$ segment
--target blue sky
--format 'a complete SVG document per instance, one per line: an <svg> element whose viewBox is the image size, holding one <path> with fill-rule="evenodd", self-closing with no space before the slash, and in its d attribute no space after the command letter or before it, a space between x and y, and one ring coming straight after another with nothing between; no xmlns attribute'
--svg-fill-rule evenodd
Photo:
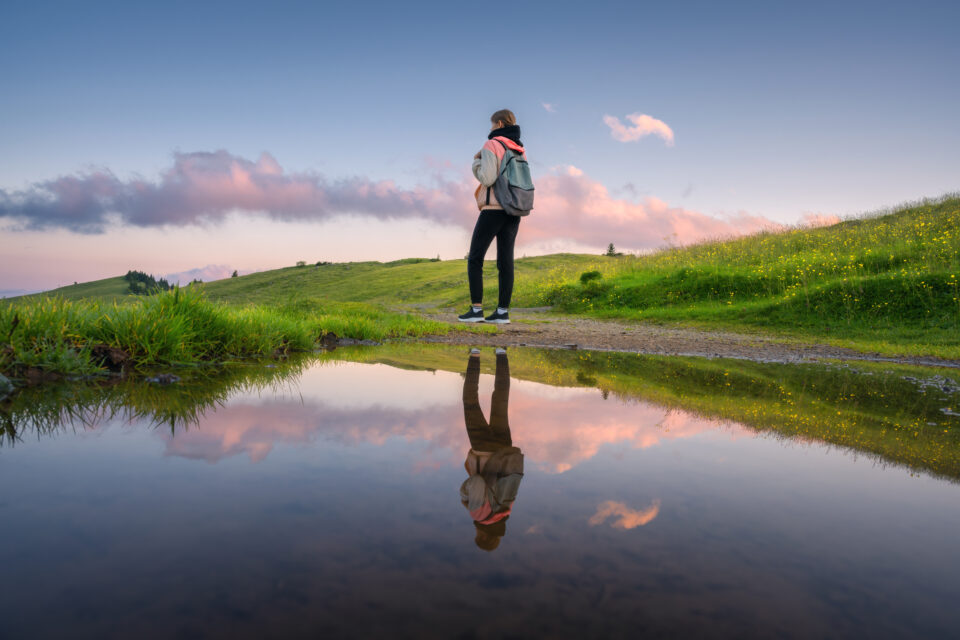
<svg viewBox="0 0 960 640"><path fill-rule="evenodd" d="M480 12L476 3L252 3L8 2L0 10L0 68L5 86L0 104L0 190L23 195L44 181L104 168L124 181L136 176L153 182L173 165L173 153L224 151L255 163L265 151L288 172L392 182L404 189L433 185L435 171L462 172L486 136L489 113L506 106L517 112L536 177L572 165L616 200L641 203L648 197L711 217L747 215L790 224L806 214L846 215L960 188L960 127L958 123L960 49L955 32L960 6L952 2L846 3L517 3ZM462 257L466 246L453 246L469 232L456 223L422 246L406 229L417 217L410 212L398 220L343 222L402 240L420 253L438 244L449 257ZM653 134L628 143L615 140L602 117L633 114L647 114L666 123L676 136L672 147ZM9 205L0 239L5 248L29 240L36 255L61 249L64 229L11 230L24 222ZM209 263L202 255L178 255L176 260L149 259L149 268L165 273ZM246 270L276 266L269 257L244 263L226 251L214 260ZM113 276L114 263L87 261L82 278ZM11 272L0 254L0 289L14 289L25 275ZM88 246L125 232L120 222L79 243ZM290 233L289 222L260 220L259 233ZM52 287L52 274L25 287ZM591 247L592 239L556 237ZM351 238L341 238L336 247L350 249ZM393 258L389 242L377 254Z"/></svg>

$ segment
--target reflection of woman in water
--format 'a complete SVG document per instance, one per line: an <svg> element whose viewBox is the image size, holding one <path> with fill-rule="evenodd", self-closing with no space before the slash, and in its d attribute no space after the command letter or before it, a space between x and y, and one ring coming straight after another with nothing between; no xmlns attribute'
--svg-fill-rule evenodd
<svg viewBox="0 0 960 640"><path fill-rule="evenodd" d="M493 551L505 533L505 524L511 512L523 474L523 454L512 443L508 419L508 406L510 379L509 366L506 351L497 348L495 381L489 424L485 419L479 403L478 388L480 369L479 350L473 348L469 357L463 389L464 418L471 447L464 463L469 477L463 483L460 490L461 500L473 519L476 530L475 542L482 550Z"/></svg>

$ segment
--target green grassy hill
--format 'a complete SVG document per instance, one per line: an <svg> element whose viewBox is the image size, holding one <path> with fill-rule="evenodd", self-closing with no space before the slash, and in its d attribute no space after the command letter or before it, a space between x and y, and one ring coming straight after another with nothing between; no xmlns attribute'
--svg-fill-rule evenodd
<svg viewBox="0 0 960 640"><path fill-rule="evenodd" d="M606 257L577 254L558 254L519 259L513 307L550 306L569 313L772 333L891 354L926 355L960 358L960 196L954 195L820 228L800 228L666 250L643 256ZM464 307L468 301L465 260L406 259L388 263L372 262L338 263L283 268L207 283L202 287L210 300L234 304L295 304L309 300L377 303L393 307ZM132 299L124 294L121 277L49 291L71 300L83 298ZM496 265L490 260L485 266L485 300L492 304L496 295Z"/></svg>
<svg viewBox="0 0 960 640"><path fill-rule="evenodd" d="M586 278L554 287L544 297L544 301L570 312L604 316L776 332L888 353L929 354L960 358L960 197L955 195L904 207L887 214L846 221L828 227L759 234L732 240L658 252L626 264L610 277Z"/></svg>
<svg viewBox="0 0 960 640"><path fill-rule="evenodd" d="M274 304L300 298L333 301L378 303L387 305L464 306L469 302L465 260L438 261L422 258L411 258L384 263L372 261L286 267L205 283L201 286L209 299L232 304ZM534 306L541 303L545 291L578 276L584 270L600 269L606 272L629 258L615 258L578 254L555 254L516 260L515 306ZM56 296L69 300L91 299L133 301L136 297L126 293L127 283L120 277L73 285L11 300L22 300ZM497 287L497 274L494 260L485 264L485 298L495 303Z"/></svg>
<svg viewBox="0 0 960 640"><path fill-rule="evenodd" d="M340 262L300 267L287 267L204 283L203 289L209 299L234 304L274 304L298 298L312 298L325 301L366 302L393 305L414 304L432 306L465 306L468 301L466 260L437 261L424 258L408 258L391 262ZM583 270L600 269L606 271L617 263L631 258L608 258L581 254L560 253L516 260L515 306L531 306L539 304L547 287L556 286L578 276ZM56 296L69 300L98 299L108 301L133 301L136 297L127 293L127 284L121 276L64 287L9 300L22 300ZM497 292L497 270L494 261L487 261L484 267L485 298L495 303Z"/></svg>
<svg viewBox="0 0 960 640"><path fill-rule="evenodd" d="M391 305L408 304L449 307L465 307L469 302L465 260L434 261L426 259L408 259L385 263L375 262L334 263L317 266L293 267L256 273L212 282L204 285L207 295L213 299L231 303L270 303L295 297L317 298L325 300L369 302ZM612 261L603 257L577 254L554 254L546 256L518 259L516 263L515 306L534 306L540 303L545 287L559 285L585 270L610 267ZM489 260L485 265L485 301L496 302L497 280L495 263Z"/></svg>

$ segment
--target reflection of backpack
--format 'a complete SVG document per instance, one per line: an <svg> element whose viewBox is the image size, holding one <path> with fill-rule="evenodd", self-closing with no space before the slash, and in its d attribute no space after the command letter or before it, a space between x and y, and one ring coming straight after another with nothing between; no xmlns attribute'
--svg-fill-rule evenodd
<svg viewBox="0 0 960 640"><path fill-rule="evenodd" d="M502 145L505 151L493 189L497 200L506 213L517 216L527 216L533 208L534 188L527 160L521 155L510 149L506 145Z"/></svg>

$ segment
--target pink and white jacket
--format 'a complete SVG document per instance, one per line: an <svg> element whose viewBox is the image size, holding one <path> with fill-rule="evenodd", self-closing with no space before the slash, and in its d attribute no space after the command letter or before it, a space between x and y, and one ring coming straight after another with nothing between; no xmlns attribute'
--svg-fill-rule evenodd
<svg viewBox="0 0 960 640"><path fill-rule="evenodd" d="M480 158L475 158L472 167L473 173L480 183L475 192L475 196L478 207L481 211L486 210L502 210L503 208L497 200L493 189L493 185L497 178L503 157L505 153L504 146L519 154L526 160L524 148L508 138L503 136L499 136L486 141L480 153Z"/></svg>

